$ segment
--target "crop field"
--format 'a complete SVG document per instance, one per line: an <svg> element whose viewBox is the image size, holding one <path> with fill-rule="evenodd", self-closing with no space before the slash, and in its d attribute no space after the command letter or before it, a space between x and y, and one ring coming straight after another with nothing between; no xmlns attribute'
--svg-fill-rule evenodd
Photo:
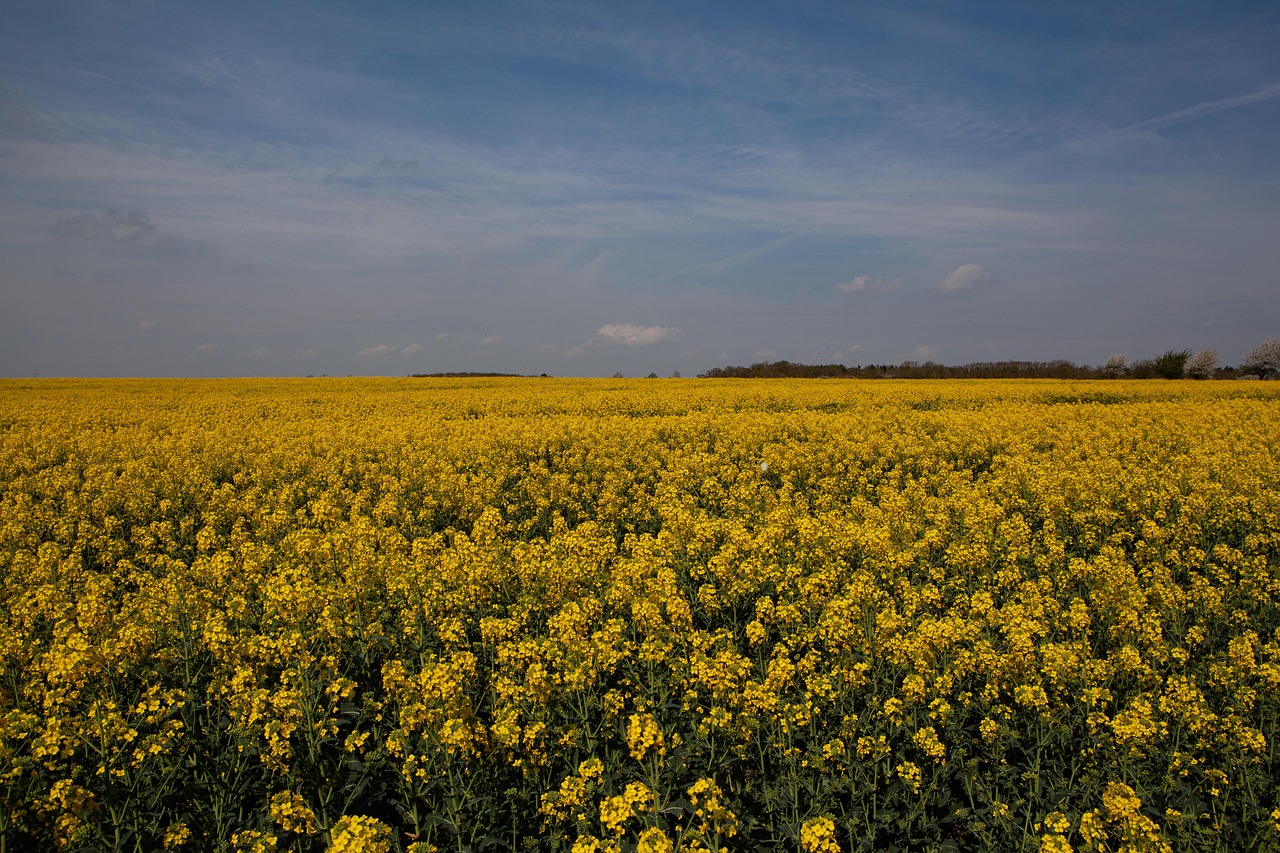
<svg viewBox="0 0 1280 853"><path fill-rule="evenodd" d="M495 851L1176 851L1280 850L1280 383L1196 382L412 379L6 380L0 383L0 850Z"/></svg>

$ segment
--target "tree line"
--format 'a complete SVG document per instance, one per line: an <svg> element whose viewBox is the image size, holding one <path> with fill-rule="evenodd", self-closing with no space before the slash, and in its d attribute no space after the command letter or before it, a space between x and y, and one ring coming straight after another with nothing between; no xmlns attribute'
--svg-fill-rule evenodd
<svg viewBox="0 0 1280 853"><path fill-rule="evenodd" d="M1273 378L1280 374L1280 339L1270 338L1256 345L1237 366L1220 366L1217 352L1209 348L1195 353L1188 349L1167 351L1153 358L1132 361L1122 354L1113 355L1101 366L1078 365L1066 360L977 362L960 365L946 365L928 361L922 363L910 360L897 364L872 364L849 367L842 364L807 365L788 361L760 362L747 366L716 367L700 374L698 378L844 378L867 379L894 378L922 379L1001 378L1114 379L1124 378L1143 379L1222 379Z"/></svg>

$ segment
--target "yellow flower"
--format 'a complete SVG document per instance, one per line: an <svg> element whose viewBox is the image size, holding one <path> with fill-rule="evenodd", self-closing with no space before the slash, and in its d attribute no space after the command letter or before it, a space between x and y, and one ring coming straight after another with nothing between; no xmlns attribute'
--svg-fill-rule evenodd
<svg viewBox="0 0 1280 853"><path fill-rule="evenodd" d="M283 791L273 796L270 803L270 813L273 820L285 831L308 835L316 834L315 815L304 799L297 792Z"/></svg>
<svg viewBox="0 0 1280 853"><path fill-rule="evenodd" d="M332 853L388 853L392 845L392 828L372 817L355 815L342 817L335 825L332 832L332 840L328 850Z"/></svg>
<svg viewBox="0 0 1280 853"><path fill-rule="evenodd" d="M630 753L637 761L642 760L651 752L660 756L665 755L665 738L656 720L652 715L645 713L635 713L630 716L626 732L626 739Z"/></svg>
<svg viewBox="0 0 1280 853"><path fill-rule="evenodd" d="M832 819L824 816L810 819L805 821L801 828L800 838L802 850L808 853L839 853L840 848L835 838L835 825Z"/></svg>
<svg viewBox="0 0 1280 853"><path fill-rule="evenodd" d="M898 774L902 781L911 788L913 792L918 794L921 786L922 776L921 771L917 765L912 762L901 762L896 768Z"/></svg>
<svg viewBox="0 0 1280 853"><path fill-rule="evenodd" d="M662 830L652 827L640 832L637 844L637 853L672 853L674 845Z"/></svg>
<svg viewBox="0 0 1280 853"><path fill-rule="evenodd" d="M184 822L177 822L167 827L163 835L162 844L167 849L179 847L185 844L190 840L191 834L190 830Z"/></svg>
<svg viewBox="0 0 1280 853"><path fill-rule="evenodd" d="M718 784L712 779L704 778L697 781L687 789L690 802L695 810L694 814L698 821L697 829L703 836L716 835L731 837L736 834L738 823L737 816L723 804L724 793Z"/></svg>
<svg viewBox="0 0 1280 853"><path fill-rule="evenodd" d="M1046 834L1041 837L1041 841L1039 849L1041 853L1073 853L1072 847L1065 836L1061 834Z"/></svg>
<svg viewBox="0 0 1280 853"><path fill-rule="evenodd" d="M233 834L231 839L232 849L238 853L274 853L277 847L277 841L276 836L253 830L243 830Z"/></svg>
<svg viewBox="0 0 1280 853"><path fill-rule="evenodd" d="M922 751L936 762L945 764L946 749L940 741L934 728L930 726L918 730L913 737L914 742Z"/></svg>

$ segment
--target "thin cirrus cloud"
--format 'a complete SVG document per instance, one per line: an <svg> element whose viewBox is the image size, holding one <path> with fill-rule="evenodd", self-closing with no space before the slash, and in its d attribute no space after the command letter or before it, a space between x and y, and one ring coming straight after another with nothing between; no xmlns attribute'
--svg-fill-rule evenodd
<svg viewBox="0 0 1280 853"><path fill-rule="evenodd" d="M174 261L207 258L220 259L217 252L213 250L203 241L162 232L148 214L139 210L125 212L114 208L101 212L87 213L60 218L48 227L48 232L59 241L66 241L86 246L110 246L139 258Z"/></svg>
<svg viewBox="0 0 1280 853"><path fill-rule="evenodd" d="M676 327L657 325L642 326L629 324L607 324L600 327L597 331L597 337L610 342L630 346L646 346L656 344L669 339L679 334L681 329Z"/></svg>
<svg viewBox="0 0 1280 853"><path fill-rule="evenodd" d="M1198 103L1190 107L1177 110L1132 124L1112 133L1119 134L1154 129L1180 122L1280 97L1280 81L1247 93Z"/></svg>
<svg viewBox="0 0 1280 853"><path fill-rule="evenodd" d="M88 213L61 218L49 226L49 232L57 237L93 241L104 241L120 243L134 243L153 236L157 230L147 214L140 211L126 212L112 209L101 213Z"/></svg>
<svg viewBox="0 0 1280 853"><path fill-rule="evenodd" d="M397 355L404 358L410 358L421 350L420 344L414 343L402 347L383 343L360 350L355 354L360 358L383 358Z"/></svg>

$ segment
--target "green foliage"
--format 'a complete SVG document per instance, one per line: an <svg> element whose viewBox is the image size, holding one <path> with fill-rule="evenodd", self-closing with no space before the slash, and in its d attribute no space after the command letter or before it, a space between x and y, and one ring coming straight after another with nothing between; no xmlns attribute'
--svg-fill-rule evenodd
<svg viewBox="0 0 1280 853"><path fill-rule="evenodd" d="M1152 368L1155 374L1167 379L1179 379L1184 377L1187 361L1192 355L1190 350L1175 351L1169 350L1157 357L1152 364Z"/></svg>

